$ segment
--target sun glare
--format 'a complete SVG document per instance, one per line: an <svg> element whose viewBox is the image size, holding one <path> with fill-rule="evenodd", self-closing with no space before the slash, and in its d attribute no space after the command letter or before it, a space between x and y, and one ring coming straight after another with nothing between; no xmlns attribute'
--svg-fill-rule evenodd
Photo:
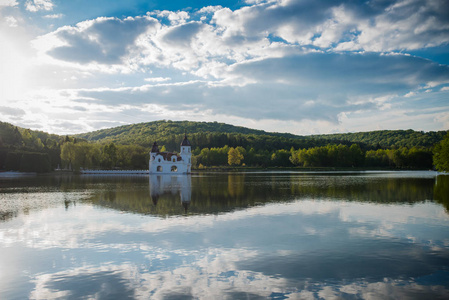
<svg viewBox="0 0 449 300"><path fill-rule="evenodd" d="M26 79L27 75L27 70L30 62L28 57L23 52L19 46L12 40L5 37L0 31L0 40L2 40L2 45L0 48L0 78L1 94L0 102L4 105L11 102L19 100L26 93L27 87Z"/></svg>

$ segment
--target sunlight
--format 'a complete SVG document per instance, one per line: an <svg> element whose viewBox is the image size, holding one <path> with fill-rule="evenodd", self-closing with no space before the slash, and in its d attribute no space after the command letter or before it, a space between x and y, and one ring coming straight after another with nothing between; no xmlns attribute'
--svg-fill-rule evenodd
<svg viewBox="0 0 449 300"><path fill-rule="evenodd" d="M2 104L8 104L21 98L26 93L27 87L26 79L27 75L27 70L30 63L29 57L25 55L19 45L13 40L8 38L4 33L0 31L0 40L2 40L2 47L0 47L0 65L2 66L0 70L0 87L1 93L0 100Z"/></svg>

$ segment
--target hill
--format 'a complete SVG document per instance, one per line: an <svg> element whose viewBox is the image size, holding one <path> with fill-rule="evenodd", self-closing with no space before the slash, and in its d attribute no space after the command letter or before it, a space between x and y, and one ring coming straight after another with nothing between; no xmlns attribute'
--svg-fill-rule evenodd
<svg viewBox="0 0 449 300"><path fill-rule="evenodd" d="M169 121L163 120L151 122L127 125L75 135L75 137L93 141L128 145L135 144L148 147L155 141L166 146L168 150L174 151L178 150L179 143L186 131L193 145L200 148L222 147L226 145L233 147L238 146L269 150L277 149L304 148L323 146L330 143L350 145L355 142L365 149L371 149L397 147L412 147L416 146L429 148L443 139L448 131L428 132L409 130L387 130L352 133L303 136L286 133L276 133L236 126L223 123L213 122Z"/></svg>
<svg viewBox="0 0 449 300"><path fill-rule="evenodd" d="M169 151L177 151L185 133L187 133L189 139L195 147L201 148L222 147L226 145L233 147L238 146L269 150L282 148L286 149L311 146L315 145L317 142L309 138L286 133L276 133L236 126L223 123L213 122L168 121L158 121L128 125L81 134L76 135L74 137L98 142L107 143L112 142L116 144L129 145L137 145L148 147L157 141L159 145L164 145ZM328 142L322 140L323 144Z"/></svg>
<svg viewBox="0 0 449 300"><path fill-rule="evenodd" d="M0 169L15 170L35 172L47 172L61 164L60 155L60 144L64 141L63 137L53 134L49 134L44 132L21 128L5 122L0 122Z"/></svg>
<svg viewBox="0 0 449 300"><path fill-rule="evenodd" d="M229 146L234 147L238 146L269 150L277 149L306 148L322 146L329 144L342 144L349 145L355 142L365 149L412 147L424 147L429 148L442 140L448 131L427 132L410 130L385 130L365 132L303 136L286 133L269 132L222 123L212 122L168 121L163 120L152 122L133 124L74 135L74 138L103 143L113 143L123 145L138 145L149 148L155 140L161 145L165 145L168 150L177 152L180 141L186 131L194 147L205 148ZM40 131L21 128L5 122L0 122L0 148L25 148L29 151L41 150L62 142L65 137Z"/></svg>
<svg viewBox="0 0 449 300"><path fill-rule="evenodd" d="M127 125L75 135L77 137L93 141L98 141L106 139L111 140L115 140L123 142L135 139L135 136L140 135L144 135L151 136L157 139L162 138L168 135L182 135L186 132L190 134L203 133L239 134L250 135L263 135L288 138L298 138L299 136L287 133L275 133L222 123L212 122L172 121L161 120L152 122L142 123Z"/></svg>
<svg viewBox="0 0 449 300"><path fill-rule="evenodd" d="M71 136L61 136L22 128L6 123L0 122L0 170L13 170L46 172L59 166L65 167L104 168L146 168L148 161L148 150L155 141L169 151L177 151L186 131L193 146L193 160L195 167L208 166L222 166L228 164L228 153L233 146L245 157L241 163L247 166L258 166L289 167L293 166L316 167L351 167L411 168L428 169L432 167L432 147L443 139L448 131L424 132L409 130L389 130L353 133L304 136L282 133L269 132L214 122L164 121L151 122L127 125Z"/></svg>
<svg viewBox="0 0 449 300"><path fill-rule="evenodd" d="M362 143L379 147L389 148L392 147L431 147L442 140L449 131L439 131L435 132L431 131L430 132L416 131L410 129L408 130L385 130L366 132L319 135L312 136L317 139L324 139L330 141L345 141L353 143Z"/></svg>

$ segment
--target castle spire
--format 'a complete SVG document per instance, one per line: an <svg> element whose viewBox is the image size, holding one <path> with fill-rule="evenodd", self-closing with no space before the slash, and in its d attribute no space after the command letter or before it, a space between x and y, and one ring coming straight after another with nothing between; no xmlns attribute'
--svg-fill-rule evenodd
<svg viewBox="0 0 449 300"><path fill-rule="evenodd" d="M159 148L158 147L157 142L153 142L155 143L153 144L151 152L153 153L157 153L159 152Z"/></svg>
<svg viewBox="0 0 449 300"><path fill-rule="evenodd" d="M187 132L185 129L185 136L181 144L181 146L190 146L191 148L191 145L188 139L187 138Z"/></svg>

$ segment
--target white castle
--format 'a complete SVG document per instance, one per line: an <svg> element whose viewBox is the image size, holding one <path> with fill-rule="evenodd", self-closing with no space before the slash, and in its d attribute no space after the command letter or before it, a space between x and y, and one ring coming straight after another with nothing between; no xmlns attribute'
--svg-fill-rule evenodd
<svg viewBox="0 0 449 300"><path fill-rule="evenodd" d="M155 141L153 145L150 153L149 168L149 174L157 174L178 173L184 174L191 173L191 146L186 134L181 144L181 150L180 154L173 153L169 152L160 152L158 146Z"/></svg>

